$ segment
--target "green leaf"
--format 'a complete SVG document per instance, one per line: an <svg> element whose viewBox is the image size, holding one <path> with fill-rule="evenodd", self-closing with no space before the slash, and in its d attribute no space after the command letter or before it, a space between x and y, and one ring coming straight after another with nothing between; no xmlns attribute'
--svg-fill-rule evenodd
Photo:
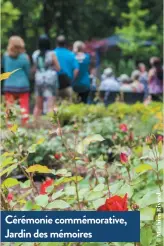
<svg viewBox="0 0 164 246"><path fill-rule="evenodd" d="M24 246L24 243L20 242L16 242L15 244L14 242L14 246Z"/></svg>
<svg viewBox="0 0 164 246"><path fill-rule="evenodd" d="M28 152L31 153L35 153L36 152L37 144L33 144L28 148Z"/></svg>
<svg viewBox="0 0 164 246"><path fill-rule="evenodd" d="M56 242L58 243L53 242L50 242L46 243L42 243L38 245L41 246L64 246L64 243L62 243ZM70 245L67 246L73 246L71 242ZM28 245L27 244L27 246L28 246Z"/></svg>
<svg viewBox="0 0 164 246"><path fill-rule="evenodd" d="M42 144L45 140L44 138L40 138L37 142L36 144L38 145Z"/></svg>
<svg viewBox="0 0 164 246"><path fill-rule="evenodd" d="M79 154L83 154L90 143L100 142L105 140L101 135L97 134L94 135L90 136L89 136L84 139L83 140L83 141L79 143L77 147L77 151Z"/></svg>
<svg viewBox="0 0 164 246"><path fill-rule="evenodd" d="M80 182L83 178L80 176L74 176L72 177L63 177L55 182L54 185L58 186L58 185L70 182L74 181L72 182L77 182L75 181Z"/></svg>
<svg viewBox="0 0 164 246"><path fill-rule="evenodd" d="M100 162L100 160L96 160L95 165L96 163L97 168L102 169L104 169L104 167L106 163L106 162L101 160Z"/></svg>
<svg viewBox="0 0 164 246"><path fill-rule="evenodd" d="M39 205L35 204L34 204L32 208L32 210L38 211L42 211L42 209Z"/></svg>
<svg viewBox="0 0 164 246"><path fill-rule="evenodd" d="M15 186L19 184L19 181L16 179L12 178L8 178L2 183L1 187L2 185L2 188L6 188L4 187L9 188Z"/></svg>
<svg viewBox="0 0 164 246"><path fill-rule="evenodd" d="M140 219L144 221L147 221L155 219L154 218L155 212L155 208L145 207L147 208L144 208L140 209Z"/></svg>
<svg viewBox="0 0 164 246"><path fill-rule="evenodd" d="M47 168L49 167L38 164L34 164L36 165L33 165L27 168L26 171L27 172L31 172L34 173L32 172L45 173L51 173L51 170Z"/></svg>
<svg viewBox="0 0 164 246"><path fill-rule="evenodd" d="M22 182L20 182L20 187L24 189L29 188L31 184L30 181L31 180L29 180L25 181L24 183Z"/></svg>
<svg viewBox="0 0 164 246"><path fill-rule="evenodd" d="M67 169L60 169L56 171L55 174L57 176L68 176L68 172ZM69 172L69 174L70 174L70 173Z"/></svg>
<svg viewBox="0 0 164 246"><path fill-rule="evenodd" d="M149 192L144 195L138 202L137 200L137 203L141 209L142 208L147 207L147 206L158 203L158 195L155 193L160 192L159 190L155 190L150 192Z"/></svg>
<svg viewBox="0 0 164 246"><path fill-rule="evenodd" d="M106 199L107 198L102 198L98 199L92 202L94 209L98 209L98 207L99 207L105 203Z"/></svg>
<svg viewBox="0 0 164 246"><path fill-rule="evenodd" d="M123 183L121 180L120 182L118 182L110 186L110 191L112 194L116 194L117 192L117 190L118 192L121 187L122 187Z"/></svg>
<svg viewBox="0 0 164 246"><path fill-rule="evenodd" d="M105 243L89 243L87 242L82 245L84 246L107 246L107 244ZM111 244L111 246L112 246L112 245Z"/></svg>
<svg viewBox="0 0 164 246"><path fill-rule="evenodd" d="M132 186L131 186L128 184L124 184L120 189L118 192L118 195L122 195L123 196L127 193L128 194L128 198L131 198L133 194L134 190L133 190Z"/></svg>
<svg viewBox="0 0 164 246"><path fill-rule="evenodd" d="M56 200L48 204L46 208L49 209L65 209L71 206L66 202L62 200Z"/></svg>
<svg viewBox="0 0 164 246"><path fill-rule="evenodd" d="M76 194L75 187L76 186L68 186L70 187L66 187L65 190L65 194L69 196L74 195Z"/></svg>
<svg viewBox="0 0 164 246"><path fill-rule="evenodd" d="M8 158L4 157L6 158L2 157L0 158L2 158L1 163L1 168L7 167L6 166L14 163L13 158L14 157L6 157Z"/></svg>
<svg viewBox="0 0 164 246"><path fill-rule="evenodd" d="M52 185L47 187L46 188L46 193L51 193L53 191L54 187L54 185Z"/></svg>
<svg viewBox="0 0 164 246"><path fill-rule="evenodd" d="M141 229L141 233L140 237L141 239L140 238L141 242L141 245L144 246L150 246L151 244L151 242L153 238L152 228L147 226L146 226Z"/></svg>
<svg viewBox="0 0 164 246"><path fill-rule="evenodd" d="M7 173L7 176L15 169L17 168L18 164L14 164L10 166L5 169L0 173L0 177Z"/></svg>
<svg viewBox="0 0 164 246"><path fill-rule="evenodd" d="M60 190L58 191L54 193L53 192L52 199L52 200L56 200L55 199L60 197L64 195L64 194L63 190Z"/></svg>
<svg viewBox="0 0 164 246"><path fill-rule="evenodd" d="M83 199L88 192L89 190L89 188L83 188L79 189L79 198L82 199Z"/></svg>
<svg viewBox="0 0 164 246"><path fill-rule="evenodd" d="M153 169L151 165L147 164L142 164L140 165L136 167L135 166L135 171L136 173L140 173L148 171Z"/></svg>
<svg viewBox="0 0 164 246"><path fill-rule="evenodd" d="M48 197L47 195L40 195L36 197L35 200L36 204L42 207L46 207L48 203L49 198Z"/></svg>
<svg viewBox="0 0 164 246"><path fill-rule="evenodd" d="M96 191L94 192L99 191L103 191L103 190L105 186L104 184L99 184L95 187L94 187L93 191Z"/></svg>
<svg viewBox="0 0 164 246"><path fill-rule="evenodd" d="M100 198L104 195L103 192L99 191L90 191L85 198L87 201L92 201Z"/></svg>
<svg viewBox="0 0 164 246"><path fill-rule="evenodd" d="M31 211L33 206L33 205L32 201L28 200L30 201L27 201L23 208L24 211Z"/></svg>

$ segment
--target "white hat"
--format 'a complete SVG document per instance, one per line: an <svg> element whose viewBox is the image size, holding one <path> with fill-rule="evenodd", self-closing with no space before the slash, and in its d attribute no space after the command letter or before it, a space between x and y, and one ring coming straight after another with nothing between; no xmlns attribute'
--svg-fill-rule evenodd
<svg viewBox="0 0 164 246"><path fill-rule="evenodd" d="M140 76L140 71L138 70L134 70L131 75L131 78L134 79L135 79L135 78Z"/></svg>
<svg viewBox="0 0 164 246"><path fill-rule="evenodd" d="M120 75L121 76L117 79L121 82L123 82L131 80L130 79L128 75L127 74L124 74Z"/></svg>
<svg viewBox="0 0 164 246"><path fill-rule="evenodd" d="M105 76L109 76L113 74L113 72L112 68L109 67L109 68L104 69L103 73Z"/></svg>

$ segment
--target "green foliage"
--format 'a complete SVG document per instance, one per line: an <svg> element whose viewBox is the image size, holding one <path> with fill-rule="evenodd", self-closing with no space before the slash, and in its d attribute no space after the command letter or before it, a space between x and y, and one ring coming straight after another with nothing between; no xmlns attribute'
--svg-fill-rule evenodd
<svg viewBox="0 0 164 246"><path fill-rule="evenodd" d="M1 0L1 29L2 45L7 42L8 36L8 32L13 31L13 26L15 21L18 20L19 17L21 12L20 11L19 9L15 8L12 2L8 0L7 1L3 0ZM3 45L2 47L4 48Z"/></svg>
<svg viewBox="0 0 164 246"><path fill-rule="evenodd" d="M120 35L128 41L129 42L120 43L119 45L120 47L123 51L124 55L132 56L136 61L137 57L139 59L144 56L149 58L149 54L154 55L152 54L157 54L158 49L156 45L148 46L145 45L146 41L151 41L156 42L157 36L159 35L158 32L157 27L154 23L150 26L146 26L145 20L146 16L150 14L148 9L142 9L142 1L140 0L129 0L128 5L129 9L129 13L122 13L122 18L124 23L122 27L120 28L116 28L116 33Z"/></svg>
<svg viewBox="0 0 164 246"><path fill-rule="evenodd" d="M120 59L118 67L118 75L125 74L125 72L126 70L126 74L130 76L131 76L132 71L134 70L136 66L134 60L130 59L126 60L127 59Z"/></svg>

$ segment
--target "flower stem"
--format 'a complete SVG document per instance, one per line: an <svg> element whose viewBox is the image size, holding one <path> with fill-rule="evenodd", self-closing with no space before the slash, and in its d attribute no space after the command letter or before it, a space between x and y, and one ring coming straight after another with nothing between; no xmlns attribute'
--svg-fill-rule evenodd
<svg viewBox="0 0 164 246"><path fill-rule="evenodd" d="M76 160L75 162L75 175L76 179L75 183L76 195L78 205L78 209L81 210L80 203L78 190L78 186L77 173L77 169Z"/></svg>
<svg viewBox="0 0 164 246"><path fill-rule="evenodd" d="M7 200L6 202L5 196L1 190L1 203L2 207L1 210L2 208L7 211L11 211L12 209L10 207L9 203L7 203Z"/></svg>
<svg viewBox="0 0 164 246"><path fill-rule="evenodd" d="M157 182L160 190L162 193L162 189L160 183L159 170L158 156L157 152L155 148L155 145L154 147L153 145L154 149L152 147L152 151L154 156L154 160L156 164L157 171L156 172L157 178Z"/></svg>
<svg viewBox="0 0 164 246"><path fill-rule="evenodd" d="M108 190L109 196L110 194L109 181L109 175L107 167L105 168L106 172L106 182Z"/></svg>
<svg viewBox="0 0 164 246"><path fill-rule="evenodd" d="M131 182L131 177L129 167L126 167L127 172L128 174L129 182Z"/></svg>

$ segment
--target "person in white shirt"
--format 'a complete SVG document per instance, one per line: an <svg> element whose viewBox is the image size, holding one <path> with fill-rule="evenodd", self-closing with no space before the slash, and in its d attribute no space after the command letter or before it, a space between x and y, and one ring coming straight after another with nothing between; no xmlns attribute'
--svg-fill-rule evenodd
<svg viewBox="0 0 164 246"><path fill-rule="evenodd" d="M134 72L133 70L131 77L132 81L133 81L131 85L132 87L133 92L135 92L139 93L144 92L144 85L140 82L139 77L140 79L140 72L139 70L135 70Z"/></svg>
<svg viewBox="0 0 164 246"><path fill-rule="evenodd" d="M130 79L128 75L124 74L122 74L118 79L120 82L120 91L127 92L132 92L133 91L132 88Z"/></svg>
<svg viewBox="0 0 164 246"><path fill-rule="evenodd" d="M99 89L101 91L118 91L120 90L120 86L119 83L114 76L113 71L111 68L106 68L103 73L104 77L104 78L101 82Z"/></svg>

